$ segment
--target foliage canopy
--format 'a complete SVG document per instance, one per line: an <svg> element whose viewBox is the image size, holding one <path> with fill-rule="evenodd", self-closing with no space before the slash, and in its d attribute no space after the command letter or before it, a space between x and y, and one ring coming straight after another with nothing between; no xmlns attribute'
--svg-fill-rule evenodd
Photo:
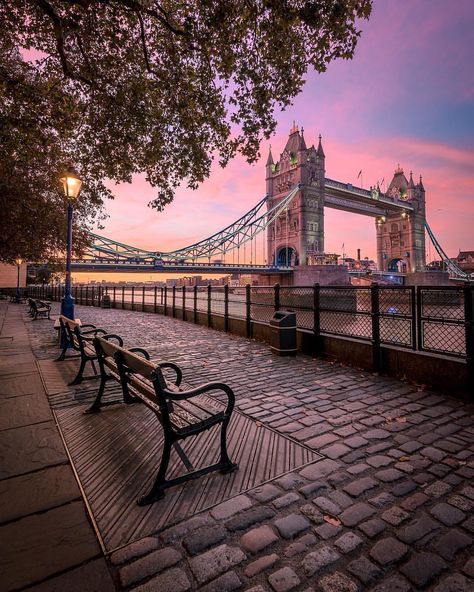
<svg viewBox="0 0 474 592"><path fill-rule="evenodd" d="M41 255L61 247L64 234L59 215L65 208L57 188L57 173L67 160L72 161L85 179L77 217L83 225L100 210L102 202L109 194L102 181L131 182L133 174L145 172L147 180L157 188L157 197L150 204L160 210L173 199L174 190L184 180L192 189L208 176L214 157L223 167L238 151L251 162L258 158L261 138L270 136L275 128L274 110L286 107L301 90L308 67L322 73L334 58L352 58L359 34L357 20L370 16L372 0L203 0L187 2L180 0L12 0L0 4L0 207L11 209L1 228L0 257L9 259L8 242L25 240L24 257ZM37 243L20 235L18 225L35 229ZM50 230L47 240L42 224Z"/></svg>

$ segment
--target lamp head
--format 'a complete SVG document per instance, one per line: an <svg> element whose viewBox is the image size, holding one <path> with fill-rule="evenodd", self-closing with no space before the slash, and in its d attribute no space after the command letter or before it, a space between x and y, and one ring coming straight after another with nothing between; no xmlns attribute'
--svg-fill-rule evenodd
<svg viewBox="0 0 474 592"><path fill-rule="evenodd" d="M15 260L15 262L17 266L21 266L22 262L23 264L23 259L21 257L17 257Z"/></svg>
<svg viewBox="0 0 474 592"><path fill-rule="evenodd" d="M82 184L82 181L78 174L72 165L68 165L63 173L61 174L60 179L61 185L62 183L64 193L68 201L76 200L80 192Z"/></svg>

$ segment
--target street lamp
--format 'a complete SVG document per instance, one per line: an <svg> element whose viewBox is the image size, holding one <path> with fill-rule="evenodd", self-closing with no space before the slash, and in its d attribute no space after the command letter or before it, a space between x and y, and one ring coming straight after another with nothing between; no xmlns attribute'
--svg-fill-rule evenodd
<svg viewBox="0 0 474 592"><path fill-rule="evenodd" d="M18 257L15 261L15 262L17 266L17 279L16 298L16 302L20 304L20 269L21 265L23 262L22 258Z"/></svg>
<svg viewBox="0 0 474 592"><path fill-rule="evenodd" d="M74 300L71 293L71 263L72 239L73 202L77 199L81 189L82 181L72 165L69 165L59 178L62 185L65 196L68 202L67 215L68 226L67 235L67 249L65 293L61 303L61 314L73 320L74 320Z"/></svg>

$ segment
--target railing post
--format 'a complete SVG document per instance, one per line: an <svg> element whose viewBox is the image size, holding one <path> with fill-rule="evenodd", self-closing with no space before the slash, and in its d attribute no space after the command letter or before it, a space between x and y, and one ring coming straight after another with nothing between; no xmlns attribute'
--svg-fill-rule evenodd
<svg viewBox="0 0 474 592"><path fill-rule="evenodd" d="M472 393L469 398L473 399L474 387L474 300L473 293L474 285L470 283L463 287L464 295L465 330L466 354L466 359L468 375L468 392Z"/></svg>
<svg viewBox="0 0 474 592"><path fill-rule="evenodd" d="M207 289L207 326L211 328L212 322L211 318L212 310L212 296L211 291L212 289L211 284L208 284Z"/></svg>
<svg viewBox="0 0 474 592"><path fill-rule="evenodd" d="M246 297L246 334L247 338L251 338L251 288L250 284L245 285Z"/></svg>
<svg viewBox="0 0 474 592"><path fill-rule="evenodd" d="M116 308L116 288L114 285L113 290L113 308Z"/></svg>
<svg viewBox="0 0 474 592"><path fill-rule="evenodd" d="M155 284L154 289L154 300L153 309L155 315L157 312L157 287Z"/></svg>
<svg viewBox="0 0 474 592"><path fill-rule="evenodd" d="M176 304L176 285L173 285L172 288L172 317L175 318Z"/></svg>
<svg viewBox="0 0 474 592"><path fill-rule="evenodd" d="M196 325L197 321L197 297L198 289L197 285L194 286L193 295L193 321Z"/></svg>
<svg viewBox="0 0 474 592"><path fill-rule="evenodd" d="M419 351L423 351L424 342L423 335L422 312L422 290L421 286L416 286L416 316L417 338L417 347Z"/></svg>
<svg viewBox="0 0 474 592"><path fill-rule="evenodd" d="M167 314L167 285L164 286L164 290L163 313L165 317Z"/></svg>
<svg viewBox="0 0 474 592"><path fill-rule="evenodd" d="M410 289L410 295L411 317L411 321L412 348L415 352L418 348L417 341L417 322L416 299L416 289L414 285L408 289Z"/></svg>
<svg viewBox="0 0 474 592"><path fill-rule="evenodd" d="M142 289L142 312L146 311L145 310L145 286L143 286Z"/></svg>
<svg viewBox="0 0 474 592"><path fill-rule="evenodd" d="M374 371L378 372L381 366L380 349L380 320L379 287L377 283L374 281L371 285L371 308L372 330L372 347L373 367Z"/></svg>
<svg viewBox="0 0 474 592"><path fill-rule="evenodd" d="M320 283L315 283L313 287L313 323L314 345L314 350L319 353L321 351L320 334Z"/></svg>
<svg viewBox="0 0 474 592"><path fill-rule="evenodd" d="M274 286L274 310L277 311L280 309L280 285L281 284L277 283Z"/></svg>
<svg viewBox="0 0 474 592"><path fill-rule="evenodd" d="M126 287L122 286L122 302L121 307L123 311L124 308L124 302L125 292L125 288Z"/></svg>
<svg viewBox="0 0 474 592"><path fill-rule="evenodd" d="M224 287L224 331L227 332L229 331L229 286L227 283Z"/></svg>
<svg viewBox="0 0 474 592"><path fill-rule="evenodd" d="M184 284L182 287L182 320L186 320L185 308L186 302L186 287Z"/></svg>
<svg viewBox="0 0 474 592"><path fill-rule="evenodd" d="M85 294L86 298L85 298L86 300L86 306L90 305L89 304L89 287L90 286L86 285L86 296Z"/></svg>
<svg viewBox="0 0 474 592"><path fill-rule="evenodd" d="M133 312L134 308L134 296L135 286L132 286L131 291L131 309Z"/></svg>

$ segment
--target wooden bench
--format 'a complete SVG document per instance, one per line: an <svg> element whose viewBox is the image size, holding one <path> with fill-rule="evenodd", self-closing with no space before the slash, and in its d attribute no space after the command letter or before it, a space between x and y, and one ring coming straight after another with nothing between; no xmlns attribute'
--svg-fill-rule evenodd
<svg viewBox="0 0 474 592"><path fill-rule="evenodd" d="M231 461L228 455L226 441L227 429L235 402L234 393L228 385L216 382L207 384L188 390L181 390L182 371L177 365L170 362L152 363L148 358L148 353L140 348L134 348L127 350L122 347L122 340L115 335L95 337L94 342L101 371L101 382L96 399L87 412L96 412L100 410L102 397L106 382L112 379L119 380L122 387L123 399L125 403L133 403L138 399L143 403L156 415L162 426L164 434L164 441L161 461L153 484L147 493L138 499L138 503L141 507L163 498L166 489L214 471L226 473L236 470L238 466ZM220 424L220 461L206 467L195 470L179 444L180 440L196 435ZM188 473L172 479L166 479L172 447L176 450ZM228 404L224 407L210 404L205 394L216 390L225 392ZM166 368L173 370L176 376L174 384L170 384L163 373ZM113 344L111 340L117 340L119 344Z"/></svg>
<svg viewBox="0 0 474 592"><path fill-rule="evenodd" d="M98 334L104 334L108 333L104 329L98 328L92 324L87 324L83 325L60 314L59 318L60 328L60 332L65 336L61 353L56 361L61 361L67 358L80 358L80 366L76 376L68 385L75 385L80 383L86 379L90 379L99 378L94 363L97 359L97 355L93 343L93 338ZM83 376L87 362L90 362L94 371L94 375L86 377ZM80 353L66 356L66 353L71 349Z"/></svg>
<svg viewBox="0 0 474 592"><path fill-rule="evenodd" d="M28 298L29 312L30 316L35 320L39 317L50 319L51 305L39 300Z"/></svg>

